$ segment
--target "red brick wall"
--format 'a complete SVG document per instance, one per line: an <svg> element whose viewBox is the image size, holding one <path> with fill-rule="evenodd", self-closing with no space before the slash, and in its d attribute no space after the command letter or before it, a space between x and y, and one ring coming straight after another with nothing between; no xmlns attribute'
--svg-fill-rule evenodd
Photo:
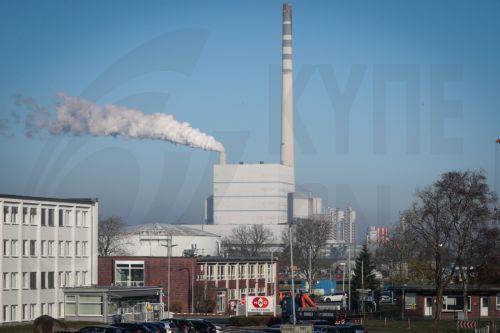
<svg viewBox="0 0 500 333"><path fill-rule="evenodd" d="M165 304L167 303L168 277L168 258L164 257L132 257L124 256L122 257L98 257L98 285L109 285L114 282L114 269L115 261L129 260L134 261L144 261L145 267L145 286L162 286L165 294L164 299ZM182 312L188 312L190 303L189 295L190 287L190 278L186 270L179 270L185 268L189 269L190 274L193 275L193 267L195 270L194 275L196 280L196 275L201 274L196 263L196 258L180 257L171 257L171 304L178 301L182 306Z"/></svg>
<svg viewBox="0 0 500 333"><path fill-rule="evenodd" d="M486 297L486 295L482 296L478 295L471 295L471 311L468 312L469 319L487 318L488 317L480 317L480 297ZM406 310L405 315L410 317L412 316L419 317L423 317L425 312L424 313L425 298L428 296L421 295L417 295L417 310ZM500 310L496 310L496 295L489 295L489 305L488 318L496 318L500 318ZM454 319L457 312L449 311L443 311L442 314L443 319ZM436 312L436 297L433 297L433 316Z"/></svg>

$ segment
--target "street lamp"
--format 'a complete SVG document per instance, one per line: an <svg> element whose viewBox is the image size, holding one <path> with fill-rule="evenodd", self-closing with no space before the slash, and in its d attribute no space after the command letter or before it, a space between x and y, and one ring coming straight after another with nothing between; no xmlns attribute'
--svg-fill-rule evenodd
<svg viewBox="0 0 500 333"><path fill-rule="evenodd" d="M194 302L193 298L194 290L194 281L193 277L190 272L189 268L184 267L179 269L178 270L178 271L182 271L185 270L188 274L188 278L190 278L191 282L190 284L189 295L191 306L190 305L191 313L194 313Z"/></svg>
<svg viewBox="0 0 500 333"><path fill-rule="evenodd" d="M168 315L170 318L170 305L171 285L171 248L177 246L177 244L173 245L172 242L172 235L169 235L167 239L167 244L159 244L162 246L167 247L168 264L167 273L167 285L168 283L167 290L167 309Z"/></svg>
<svg viewBox="0 0 500 333"><path fill-rule="evenodd" d="M290 257L290 262L291 284L291 293L292 313L292 324L295 325L296 323L295 301L295 294L294 273L293 248L293 237L292 232L293 222L293 218L289 220L289 223L279 223L282 225L288 225L289 231L289 235Z"/></svg>

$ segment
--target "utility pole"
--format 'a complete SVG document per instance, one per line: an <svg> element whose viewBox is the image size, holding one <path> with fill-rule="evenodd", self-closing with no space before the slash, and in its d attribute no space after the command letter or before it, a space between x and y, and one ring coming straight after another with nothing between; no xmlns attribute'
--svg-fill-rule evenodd
<svg viewBox="0 0 500 333"><path fill-rule="evenodd" d="M351 250L350 241L348 244L348 280L349 284L348 297L348 309L350 312L351 308Z"/></svg>
<svg viewBox="0 0 500 333"><path fill-rule="evenodd" d="M167 309L168 315L170 318L170 309L171 289L171 251L172 247L177 246L177 244L173 245L172 242L172 235L168 235L166 240L168 244L161 244L161 246L167 247L167 259L168 257L167 264Z"/></svg>
<svg viewBox="0 0 500 333"><path fill-rule="evenodd" d="M295 325L296 323L295 302L295 291L294 276L294 272L293 251L293 239L292 241L293 236L292 232L293 220L289 222L289 228L290 250L290 258L291 280L291 292L292 314L292 324Z"/></svg>

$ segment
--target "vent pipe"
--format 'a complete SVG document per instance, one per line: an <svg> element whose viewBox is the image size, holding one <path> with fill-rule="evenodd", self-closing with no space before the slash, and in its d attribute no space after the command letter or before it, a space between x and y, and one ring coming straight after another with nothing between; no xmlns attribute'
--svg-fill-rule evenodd
<svg viewBox="0 0 500 333"><path fill-rule="evenodd" d="M294 167L294 141L293 118L293 95L292 72L292 8L290 4L283 4L282 31L282 105L281 114L282 118L281 131L281 164L292 167Z"/></svg>

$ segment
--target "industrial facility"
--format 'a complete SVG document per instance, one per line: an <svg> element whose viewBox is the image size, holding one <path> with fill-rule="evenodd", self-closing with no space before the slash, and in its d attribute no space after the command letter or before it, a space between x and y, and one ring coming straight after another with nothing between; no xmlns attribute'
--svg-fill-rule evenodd
<svg viewBox="0 0 500 333"><path fill-rule="evenodd" d="M205 224L193 226L223 236L228 235L234 227L240 225L263 224L277 232L294 217L306 218L321 213L322 205L321 199L295 192L294 146L292 60L292 8L290 4L284 4L282 20L282 87L280 163L266 163L248 164L243 162L235 163L227 163L231 156L227 156L225 151L220 153L219 163L213 166L213 194L206 200L205 211Z"/></svg>

